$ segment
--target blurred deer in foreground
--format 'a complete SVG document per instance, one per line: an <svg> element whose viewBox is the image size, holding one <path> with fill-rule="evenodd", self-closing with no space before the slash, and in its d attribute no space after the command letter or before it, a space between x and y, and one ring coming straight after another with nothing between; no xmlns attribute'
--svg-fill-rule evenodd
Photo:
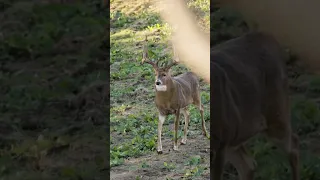
<svg viewBox="0 0 320 180"><path fill-rule="evenodd" d="M245 145L248 140L258 134L265 134L287 153L291 168L293 180L299 180L299 138L292 132L290 116L290 109L288 99L288 84L284 61L279 43L272 36L265 33L254 32L213 47L209 51L209 45L203 34L196 28L196 23L192 23L192 17L184 4L182 0L171 1L166 0L167 5L162 13L162 17L173 26L177 27L173 37L173 42L177 47L179 54L184 54L186 64L190 66L197 64L205 65L210 60L204 55L210 52L211 74L211 80L212 85L211 94L211 120L210 124L211 136L211 153L210 166L213 171L211 178L215 180L221 180L224 168L225 162L231 162L237 170L241 180L253 180L256 166L255 160L248 154ZM205 73L201 72L201 68L198 66L193 70L199 74L203 74L208 73L208 69L204 68ZM192 43L199 45L199 48L194 48L188 45ZM188 23L182 23L181 19L183 19ZM186 59L191 55L193 58Z"/></svg>
<svg viewBox="0 0 320 180"><path fill-rule="evenodd" d="M211 104L211 114L212 142L211 146L216 152L215 159L212 159L213 177L214 180L222 180L223 168L226 161L231 162L236 168L239 174L241 180L253 180L256 163L252 157L246 151L245 144L249 139L258 134L264 134L272 140L288 155L294 180L299 180L299 141L297 136L292 132L290 114L290 108L288 100L288 82L285 68L285 64L280 46L272 36L263 33L253 32L216 46L211 49L211 61L212 67L211 82L213 85L211 92L212 99Z"/></svg>
<svg viewBox="0 0 320 180"><path fill-rule="evenodd" d="M170 64L163 67L159 67L159 60L155 62L149 60L148 55L147 42L147 38L146 36L143 52L143 56L142 63L147 63L152 65L155 72L155 91L156 89L155 103L158 110L159 115L158 128L158 144L157 151L160 155L162 152L162 144L161 139L162 127L165 120L168 115L173 114L175 115L174 126L174 145L173 149L178 151L178 145L177 141L178 129L180 117L180 111L184 116L185 120L184 131L184 135L181 141L181 144L186 144L187 138L187 131L190 118L188 109L187 108L188 105L192 104L196 105L200 112L202 121L202 130L204 135L208 137L208 134L206 130L204 116L204 109L201 103L200 90L199 81L196 75L191 72L187 72L183 74L173 77L171 75L171 67L177 64L178 58L173 47L174 55L174 61Z"/></svg>

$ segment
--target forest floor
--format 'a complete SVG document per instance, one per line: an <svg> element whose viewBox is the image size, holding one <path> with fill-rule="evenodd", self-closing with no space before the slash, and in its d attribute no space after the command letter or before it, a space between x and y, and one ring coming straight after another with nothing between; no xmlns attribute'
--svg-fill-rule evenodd
<svg viewBox="0 0 320 180"><path fill-rule="evenodd" d="M109 35L105 29L108 22L106 16L109 12L102 8L100 0L92 1L84 0L76 2L66 1L62 3L53 0L35 1L13 0L1 0L0 5L0 101L0 180L61 180L92 179L99 180L106 179L109 173L107 168L108 158L107 140L109 135L107 131L107 122L109 114L107 79L109 75L106 71L107 66L108 50L107 39Z"/></svg>

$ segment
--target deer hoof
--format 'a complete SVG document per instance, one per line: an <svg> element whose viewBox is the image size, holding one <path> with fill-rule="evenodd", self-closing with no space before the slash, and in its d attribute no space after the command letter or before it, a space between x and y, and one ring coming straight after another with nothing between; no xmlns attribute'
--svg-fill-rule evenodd
<svg viewBox="0 0 320 180"><path fill-rule="evenodd" d="M182 145L185 145L187 140L186 139L182 139L181 142Z"/></svg>
<svg viewBox="0 0 320 180"><path fill-rule="evenodd" d="M254 159L253 161L253 169L256 169L258 165L256 161Z"/></svg>
<svg viewBox="0 0 320 180"><path fill-rule="evenodd" d="M157 148L157 152L158 154L162 154L162 147L158 147L160 148Z"/></svg>
<svg viewBox="0 0 320 180"><path fill-rule="evenodd" d="M209 139L210 139L210 135L206 132L203 132L203 135Z"/></svg>
<svg viewBox="0 0 320 180"><path fill-rule="evenodd" d="M175 144L173 150L176 151L178 151L178 146L175 146Z"/></svg>

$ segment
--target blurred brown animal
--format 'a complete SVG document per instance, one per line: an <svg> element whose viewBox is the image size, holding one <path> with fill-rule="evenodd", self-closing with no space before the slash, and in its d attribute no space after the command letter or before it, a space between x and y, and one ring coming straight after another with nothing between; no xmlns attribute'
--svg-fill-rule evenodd
<svg viewBox="0 0 320 180"><path fill-rule="evenodd" d="M291 123L289 102L288 101L288 83L283 56L280 46L276 40L271 36L267 34L258 32L254 32L226 42L216 46L211 49L211 60L212 66L211 81L213 85L211 92L212 99L211 106L211 135L212 139L211 148L216 151L216 155L211 164L214 172L212 176L214 180L222 180L223 168L226 161L230 161L236 168L239 174L241 180L253 180L254 176L254 171L256 167L254 159L246 153L245 143L251 138L257 134L261 133L266 135L285 151L288 156L292 171L293 176L293 180L299 180L299 140L297 135L292 132Z"/></svg>

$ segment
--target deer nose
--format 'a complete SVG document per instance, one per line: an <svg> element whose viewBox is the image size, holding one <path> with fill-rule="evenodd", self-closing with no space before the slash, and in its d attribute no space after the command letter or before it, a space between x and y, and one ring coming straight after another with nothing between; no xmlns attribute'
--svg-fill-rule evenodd
<svg viewBox="0 0 320 180"><path fill-rule="evenodd" d="M160 85L162 83L158 81L157 80L156 85Z"/></svg>

